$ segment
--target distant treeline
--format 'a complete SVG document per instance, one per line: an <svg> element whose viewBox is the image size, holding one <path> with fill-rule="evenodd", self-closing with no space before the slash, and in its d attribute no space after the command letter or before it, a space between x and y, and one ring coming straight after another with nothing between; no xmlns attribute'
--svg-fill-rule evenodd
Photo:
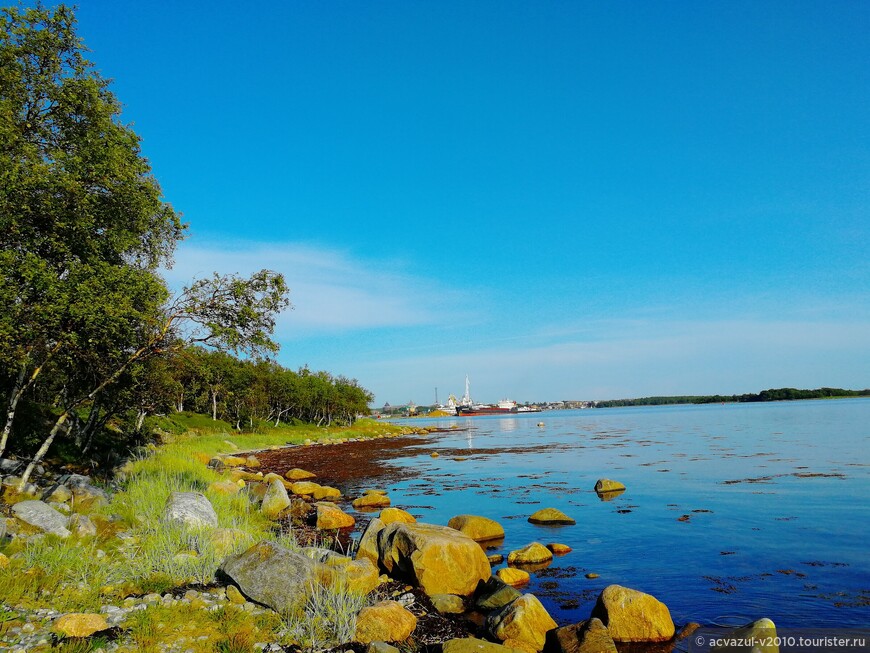
<svg viewBox="0 0 870 653"><path fill-rule="evenodd" d="M739 395L679 396L659 396L601 401L596 402L595 406L599 408L633 406L684 404L694 404L783 401L809 399L855 397L870 396L870 389L858 390L849 390L837 388L802 389L788 388L762 390L758 393L751 393Z"/></svg>

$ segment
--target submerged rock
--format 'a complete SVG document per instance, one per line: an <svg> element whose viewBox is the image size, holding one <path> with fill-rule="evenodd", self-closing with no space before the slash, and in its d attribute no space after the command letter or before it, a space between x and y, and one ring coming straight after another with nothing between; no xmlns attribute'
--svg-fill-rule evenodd
<svg viewBox="0 0 870 653"><path fill-rule="evenodd" d="M65 538L72 534L67 528L68 518L42 501L36 500L27 500L12 505L12 512L18 519L43 532Z"/></svg>
<svg viewBox="0 0 870 653"><path fill-rule="evenodd" d="M626 490L626 486L620 482L604 478L597 481L594 487L595 492L599 494L606 494L616 492L623 492Z"/></svg>
<svg viewBox="0 0 870 653"><path fill-rule="evenodd" d="M551 561L553 557L552 552L543 545L537 542L533 542L520 549L509 552L508 559L508 564L514 565L535 564Z"/></svg>
<svg viewBox="0 0 870 653"><path fill-rule="evenodd" d="M503 526L496 521L485 517L468 514L462 514L449 519L448 526L463 533L472 539L479 542L483 542L494 539L505 538L505 532Z"/></svg>
<svg viewBox="0 0 870 653"><path fill-rule="evenodd" d="M548 525L572 525L577 524L575 520L559 510L554 508L544 508L531 515L528 519L529 523Z"/></svg>
<svg viewBox="0 0 870 653"><path fill-rule="evenodd" d="M168 498L161 517L161 522L169 524L181 524L196 528L213 527L218 526L218 519L211 502L200 492L173 492Z"/></svg>
<svg viewBox="0 0 870 653"><path fill-rule="evenodd" d="M664 604L651 595L618 585L610 585L604 589L598 599L591 616L599 618L607 628L613 640L620 642L645 641L659 642L669 640L674 636L675 628L668 609Z"/></svg>
<svg viewBox="0 0 870 653"><path fill-rule="evenodd" d="M473 540L460 532L448 527L419 523L414 524L394 523L384 527L378 534L378 563L392 576L416 584L428 594L452 594L467 596L474 592L478 582L491 577L491 569L482 548Z"/></svg>

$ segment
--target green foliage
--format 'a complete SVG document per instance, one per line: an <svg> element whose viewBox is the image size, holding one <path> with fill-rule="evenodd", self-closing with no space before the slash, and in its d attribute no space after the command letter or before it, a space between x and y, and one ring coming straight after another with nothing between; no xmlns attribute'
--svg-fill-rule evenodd
<svg viewBox="0 0 870 653"><path fill-rule="evenodd" d="M352 591L341 582L327 587L317 584L310 587L310 598L301 614L285 615L285 629L287 633L287 643L297 645L305 651L322 651L353 640L355 633L357 612L370 603L368 596Z"/></svg>

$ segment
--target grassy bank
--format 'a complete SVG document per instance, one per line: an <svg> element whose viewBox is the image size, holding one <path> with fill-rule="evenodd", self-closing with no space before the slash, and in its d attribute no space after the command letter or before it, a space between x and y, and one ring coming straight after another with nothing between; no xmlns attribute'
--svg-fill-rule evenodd
<svg viewBox="0 0 870 653"><path fill-rule="evenodd" d="M226 556L244 550L257 541L270 540L292 549L297 547L292 531L284 522L273 522L262 515L246 489L230 496L209 488L214 483L228 478L203 464L212 456L301 443L369 437L402 431L401 427L363 419L351 428L321 428L310 426L268 428L259 433L239 434L223 430L205 417L189 417L189 431L180 435L167 435L164 442L123 466L118 475L118 488L107 505L94 507L89 516L99 529L95 537L61 539L53 536L30 539L17 536L2 551L10 559L7 567L0 569L0 602L13 611L47 608L60 612L99 612L104 605L122 605L150 593L162 594L181 587L214 585L216 570ZM359 609L360 597L341 596L340 592L318 597L317 614L332 615L337 624L320 622L308 627L303 615L250 614L230 604L219 609L223 617L217 618L214 611L196 610L184 605L172 610L158 604L136 613L128 628L136 647L129 650L161 650L160 639L171 635L173 625L195 631L203 644L191 647L198 651L225 650L248 651L255 641L292 640L313 646L333 627L337 628ZM218 529L198 530L159 522L167 497L173 492L203 491L218 515ZM15 619L0 619L0 636ZM228 630L226 623L237 625Z"/></svg>

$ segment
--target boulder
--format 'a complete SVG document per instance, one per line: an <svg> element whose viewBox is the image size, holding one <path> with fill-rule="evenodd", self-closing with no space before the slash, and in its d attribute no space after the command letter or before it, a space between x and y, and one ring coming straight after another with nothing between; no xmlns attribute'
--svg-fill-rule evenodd
<svg viewBox="0 0 870 653"><path fill-rule="evenodd" d="M488 540L504 538L505 534L504 528L496 521L485 517L467 514L463 514L451 518L448 523L449 527L458 530L474 540L479 542Z"/></svg>
<svg viewBox="0 0 870 653"><path fill-rule="evenodd" d="M430 597L432 604L440 614L460 614L465 611L464 598L459 596L451 594L435 594Z"/></svg>
<svg viewBox="0 0 870 653"><path fill-rule="evenodd" d="M310 481L297 481L292 483L290 490L292 493L298 496L313 496L316 491L322 487L318 484Z"/></svg>
<svg viewBox="0 0 870 653"><path fill-rule="evenodd" d="M337 499L341 497L341 491L336 488L329 486L318 486L314 491L312 496L315 500L330 499Z"/></svg>
<svg viewBox="0 0 870 653"><path fill-rule="evenodd" d="M537 511L528 518L528 522L535 524L552 525L572 525L577 524L575 520L559 510L554 508L545 508Z"/></svg>
<svg viewBox="0 0 870 653"><path fill-rule="evenodd" d="M504 554L487 554L487 559L491 565L501 564L504 560Z"/></svg>
<svg viewBox="0 0 870 653"><path fill-rule="evenodd" d="M591 616L600 619L607 628L614 641L621 642L644 641L660 642L669 640L674 636L675 628L667 607L652 596L639 591L617 585L610 585L603 590L598 599Z"/></svg>
<svg viewBox="0 0 870 653"><path fill-rule="evenodd" d="M497 576L493 576L486 581L479 584L475 592L473 603L475 608L482 611L488 611L498 609L508 604L521 596L521 593L516 589L508 585Z"/></svg>
<svg viewBox="0 0 870 653"><path fill-rule="evenodd" d="M367 594L376 588L379 583L379 574L376 565L370 560L366 558L362 558L350 562L342 566L337 569L338 578L343 579L348 589L353 592L363 595Z"/></svg>
<svg viewBox="0 0 870 653"><path fill-rule="evenodd" d="M222 564L220 570L230 578L246 596L255 601L263 604L282 614L290 614L304 607L315 585L331 582L335 572L329 567L313 560L300 553L291 551L272 542L263 541L237 555L228 557Z"/></svg>
<svg viewBox="0 0 870 653"><path fill-rule="evenodd" d="M580 623L558 628L547 633L544 649L545 653L617 653L617 648L607 629L599 619L593 618Z"/></svg>
<svg viewBox="0 0 870 653"><path fill-rule="evenodd" d="M543 545L537 542L532 542L524 547L510 552L508 556L508 564L515 565L531 565L551 561L553 557L552 552Z"/></svg>
<svg viewBox="0 0 870 653"><path fill-rule="evenodd" d="M273 479L270 483L262 501L261 507L261 511L268 519L276 519L280 514L284 510L290 506L291 502L286 489L279 479Z"/></svg>
<svg viewBox="0 0 870 653"><path fill-rule="evenodd" d="M36 500L26 500L12 505L12 513L21 521L43 532L63 538L69 537L71 533L67 528L68 518L42 501Z"/></svg>
<svg viewBox="0 0 870 653"><path fill-rule="evenodd" d="M169 524L181 524L196 528L217 527L218 519L213 507L209 501L201 492L173 492L168 498L161 517L161 522Z"/></svg>
<svg viewBox="0 0 870 653"><path fill-rule="evenodd" d="M400 642L406 640L416 628L417 618L396 601L383 601L371 606L363 608L357 615L355 636L354 640L361 643L370 643L375 641L394 642Z"/></svg>
<svg viewBox="0 0 870 653"><path fill-rule="evenodd" d="M373 492L369 494L368 493L356 499L352 502L352 506L356 509L378 508L389 507L391 503L391 501L387 495L376 492Z"/></svg>
<svg viewBox="0 0 870 653"><path fill-rule="evenodd" d="M215 494L230 495L236 494L243 488L236 483L228 480L226 481L218 481L211 483L206 490Z"/></svg>
<svg viewBox="0 0 870 653"><path fill-rule="evenodd" d="M354 517L333 506L321 505L317 505L316 528L320 530L332 530L351 527L356 523Z"/></svg>
<svg viewBox="0 0 870 653"><path fill-rule="evenodd" d="M502 641L512 639L527 645L535 651L539 651L543 649L547 632L558 626L534 594L525 594L497 611L492 613L487 617L486 626L491 635Z"/></svg>
<svg viewBox="0 0 870 653"><path fill-rule="evenodd" d="M548 543L545 547L549 550L555 555L563 555L569 553L573 550L570 546L564 544L556 543Z"/></svg>
<svg viewBox="0 0 870 653"><path fill-rule="evenodd" d="M479 581L488 579L491 575L490 566L482 549L475 541L458 531L447 527L421 523L407 524L397 522L385 526L378 534L378 562L393 577L418 585L429 595L443 593L465 596L473 593Z"/></svg>
<svg viewBox="0 0 870 653"><path fill-rule="evenodd" d="M382 509L379 514L379 518L384 524L388 524L396 522L407 523L416 523L417 519L409 513L401 509L392 507Z"/></svg>
<svg viewBox="0 0 870 653"><path fill-rule="evenodd" d="M712 647L711 651L726 653L779 653L779 648L776 642L777 632L774 622L766 617L737 628L731 633L720 636L735 639L758 642L754 647L748 646L728 646Z"/></svg>
<svg viewBox="0 0 870 653"><path fill-rule="evenodd" d="M260 467L261 465L260 461L253 455L248 455L245 460L245 464L248 468L255 469Z"/></svg>
<svg viewBox="0 0 870 653"><path fill-rule="evenodd" d="M513 649L503 645L471 637L459 638L449 640L442 645L442 653L523 653L518 649Z"/></svg>
<svg viewBox="0 0 870 653"><path fill-rule="evenodd" d="M359 541L356 555L357 559L366 558L370 560L377 566L379 557L378 546L378 533L386 526L379 518L373 518L370 522Z"/></svg>
<svg viewBox="0 0 870 653"><path fill-rule="evenodd" d="M246 459L238 456L224 456L221 460L225 467L238 467L246 465Z"/></svg>
<svg viewBox="0 0 870 653"><path fill-rule="evenodd" d="M317 477L316 475L308 471L298 468L294 468L287 471L284 476L289 480L294 481L300 481L309 479Z"/></svg>
<svg viewBox="0 0 870 653"><path fill-rule="evenodd" d="M497 575L505 584L516 587L524 585L530 582L530 574L523 570L510 567L498 569Z"/></svg>
<svg viewBox="0 0 870 653"><path fill-rule="evenodd" d="M595 492L599 494L605 494L613 492L622 492L626 490L626 486L620 482L604 478L598 479L594 487Z"/></svg>
<svg viewBox="0 0 870 653"><path fill-rule="evenodd" d="M95 633L106 630L110 627L105 618L101 614L85 613L70 613L62 616L56 620L53 627L58 632L68 637L73 637L80 638L89 637Z"/></svg>

